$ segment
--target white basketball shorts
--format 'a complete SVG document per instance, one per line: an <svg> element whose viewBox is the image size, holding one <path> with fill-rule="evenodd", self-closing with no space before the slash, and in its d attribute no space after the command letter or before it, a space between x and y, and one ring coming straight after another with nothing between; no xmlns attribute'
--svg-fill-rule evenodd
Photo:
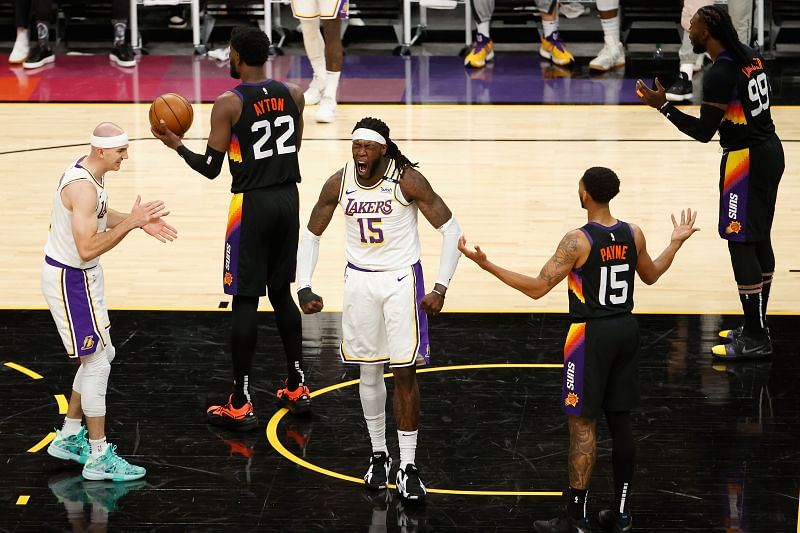
<svg viewBox="0 0 800 533"><path fill-rule="evenodd" d="M294 17L300 19L312 19L317 18L329 20L339 18L344 19L348 19L348 0L291 0L291 5Z"/></svg>
<svg viewBox="0 0 800 533"><path fill-rule="evenodd" d="M110 323L104 297L104 277L102 268L99 264L92 268L84 270L73 268L62 264L46 256L41 273L41 283L42 291L62 340L68 356L72 358L91 355L97 351L110 345Z"/></svg>
<svg viewBox="0 0 800 533"><path fill-rule="evenodd" d="M344 363L377 364L389 363L391 367L402 367L415 365L419 355L420 365L429 362L428 317L419 305L425 294L422 265L418 262L411 266L397 270L375 272L362 269L349 263L345 271L342 322L342 341L340 345L340 355Z"/></svg>

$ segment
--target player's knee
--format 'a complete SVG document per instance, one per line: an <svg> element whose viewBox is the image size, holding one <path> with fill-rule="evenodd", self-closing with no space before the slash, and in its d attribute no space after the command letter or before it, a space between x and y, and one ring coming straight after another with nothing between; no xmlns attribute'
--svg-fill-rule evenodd
<svg viewBox="0 0 800 533"><path fill-rule="evenodd" d="M370 388L378 387L384 381L383 374L383 365L371 365L363 364L360 368L360 386Z"/></svg>
<svg viewBox="0 0 800 533"><path fill-rule="evenodd" d="M82 364L83 375L81 381L81 406L85 415L89 417L98 417L105 416L106 409L105 398L111 366L105 351L99 351L89 356L84 357L81 362Z"/></svg>

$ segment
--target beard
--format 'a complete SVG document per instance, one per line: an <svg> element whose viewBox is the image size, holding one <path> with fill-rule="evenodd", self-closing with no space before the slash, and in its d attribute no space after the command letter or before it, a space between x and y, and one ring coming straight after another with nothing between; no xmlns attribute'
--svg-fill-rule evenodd
<svg viewBox="0 0 800 533"><path fill-rule="evenodd" d="M698 42L696 43L692 42L692 49L695 54L702 54L706 53L707 50L705 44Z"/></svg>
<svg viewBox="0 0 800 533"><path fill-rule="evenodd" d="M230 62L229 67L230 76L234 79L240 79L240 75L233 62Z"/></svg>

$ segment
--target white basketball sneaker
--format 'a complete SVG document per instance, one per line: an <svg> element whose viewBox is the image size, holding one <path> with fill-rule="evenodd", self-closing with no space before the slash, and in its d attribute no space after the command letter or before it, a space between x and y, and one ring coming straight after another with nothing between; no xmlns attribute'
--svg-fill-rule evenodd
<svg viewBox="0 0 800 533"><path fill-rule="evenodd" d="M320 101L318 110L315 116L315 121L322 123L331 123L335 121L335 111L337 104L335 99L327 96L323 96Z"/></svg>
<svg viewBox="0 0 800 533"><path fill-rule="evenodd" d="M608 71L625 65L625 51L624 46L621 42L614 45L605 44L596 58L592 59L589 64L590 69L601 71Z"/></svg>
<svg viewBox="0 0 800 533"><path fill-rule="evenodd" d="M28 39L27 34L19 34L17 37L10 55L9 54L8 62L14 64L21 64L26 60L29 54L30 50L29 40Z"/></svg>
<svg viewBox="0 0 800 533"><path fill-rule="evenodd" d="M314 105L319 104L323 96L323 92L326 84L325 80L320 78L315 75L304 94L305 104L308 105Z"/></svg>

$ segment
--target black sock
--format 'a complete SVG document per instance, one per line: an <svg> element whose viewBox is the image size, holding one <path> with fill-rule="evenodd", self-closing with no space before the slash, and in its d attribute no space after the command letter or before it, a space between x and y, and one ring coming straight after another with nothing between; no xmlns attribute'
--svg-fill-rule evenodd
<svg viewBox="0 0 800 533"><path fill-rule="evenodd" d="M304 384L305 378L302 368L302 318L299 310L291 296L290 288L288 284L278 289L268 288L268 296L275 313L276 324L282 341L286 357L287 367L287 388L291 391Z"/></svg>
<svg viewBox="0 0 800 533"><path fill-rule="evenodd" d="M743 294L739 294L744 314L744 324L743 333L749 337L759 339L765 335L762 320L762 292L760 289L758 292Z"/></svg>
<svg viewBox="0 0 800 533"><path fill-rule="evenodd" d="M568 513L571 518L578 520L585 518L586 503L588 496L588 489L576 489L570 486L568 492Z"/></svg>
<svg viewBox="0 0 800 533"><path fill-rule="evenodd" d="M766 319L768 302L773 278L773 273L763 273L762 276L762 320L765 327L767 323Z"/></svg>
<svg viewBox="0 0 800 533"><path fill-rule="evenodd" d="M234 375L234 389L232 402L234 407L240 407L250 400L248 386L257 337L257 311L258 297L234 296L232 307L231 351Z"/></svg>
<svg viewBox="0 0 800 533"><path fill-rule="evenodd" d="M606 417L612 437L612 460L614 475L614 510L621 514L628 514L628 509L631 491L631 484L633 476L635 463L635 442L633 437L631 420L629 412L606 412Z"/></svg>

